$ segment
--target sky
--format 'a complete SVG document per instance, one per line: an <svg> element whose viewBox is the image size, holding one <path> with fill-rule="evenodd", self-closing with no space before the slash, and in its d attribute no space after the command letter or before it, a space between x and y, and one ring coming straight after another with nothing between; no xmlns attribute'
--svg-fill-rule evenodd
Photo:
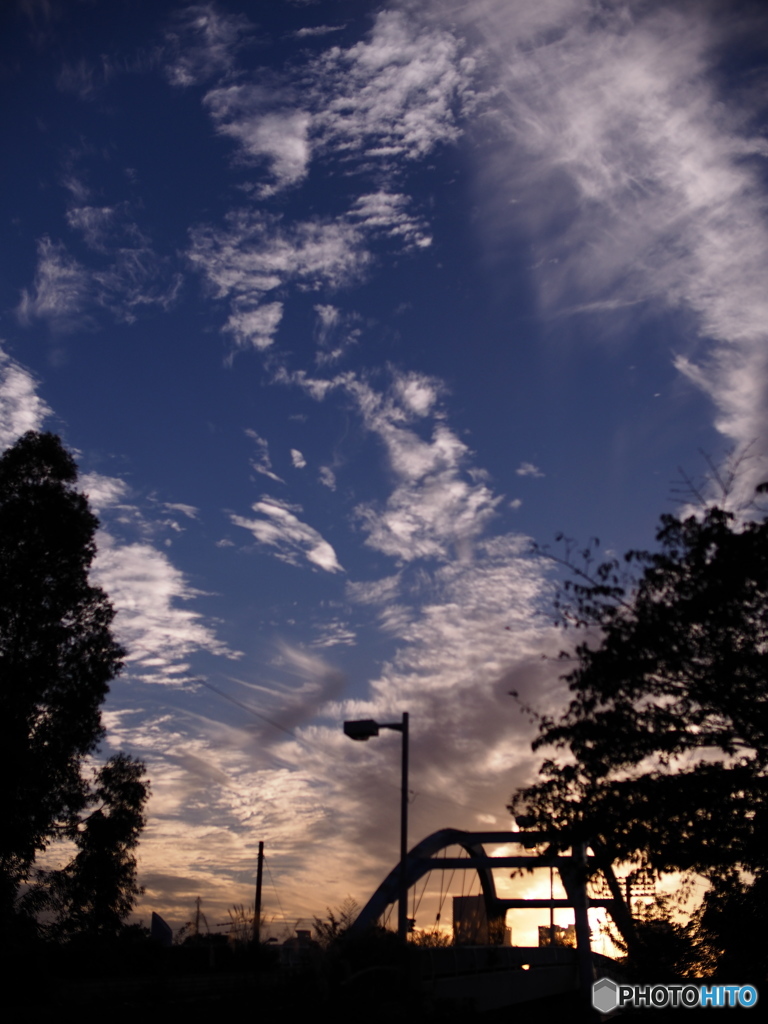
<svg viewBox="0 0 768 1024"><path fill-rule="evenodd" d="M535 551L564 534L609 555L653 545L658 516L683 507L695 490L709 498L737 459L736 501L765 478L768 411L766 259L768 12L758 0L515 0L393 0L233 0L191 4L166 0L9 0L0 13L1 128L0 440L6 447L27 429L53 429L77 456L81 485L101 521L93 576L117 608L115 628L129 655L105 705L103 757L119 749L145 760L153 791L139 857L142 920L156 909L175 926L189 920L197 895L212 922L252 896L258 841L267 846L267 916L309 917L352 897L362 904L398 858L399 735L353 744L342 733L345 718L411 719L410 837L413 844L440 827L508 829L510 794L535 776L534 727L508 692L550 714L566 700L556 655L568 641L552 623L557 567Z"/></svg>

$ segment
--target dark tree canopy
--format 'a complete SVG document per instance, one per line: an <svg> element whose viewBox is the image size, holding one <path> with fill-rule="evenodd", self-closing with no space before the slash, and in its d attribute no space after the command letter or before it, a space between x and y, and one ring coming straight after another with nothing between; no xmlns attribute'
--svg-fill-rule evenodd
<svg viewBox="0 0 768 1024"><path fill-rule="evenodd" d="M563 759L545 761L539 782L515 794L511 808L526 823L573 829L620 857L640 858L657 870L695 870L714 877L738 867L760 874L768 867L768 575L768 521L737 524L730 513L714 507L699 519L662 516L658 553L632 552L625 559L640 570L633 587L628 587L617 562L603 564L570 584L569 616L579 625L591 627L591 638L575 648L575 667L565 677L573 697L561 717L543 719L533 749L551 745L567 753Z"/></svg>
<svg viewBox="0 0 768 1024"><path fill-rule="evenodd" d="M145 823L143 811L148 795L148 786L143 777L144 764L119 753L96 771L91 799L99 805L87 815L73 834L78 853L62 871L47 872L43 877L41 888L46 897L45 906L57 914L52 934L65 937L82 934L111 936L117 933L142 891L137 884L136 860L133 852Z"/></svg>
<svg viewBox="0 0 768 1024"><path fill-rule="evenodd" d="M84 496L76 490L77 468L55 434L28 432L0 458L0 777L3 781L3 824L0 835L0 913L11 913L20 884L28 880L35 856L55 838L77 835L79 816L95 798L83 771L84 758L94 751L103 735L100 712L110 681L119 672L124 653L110 631L114 612L104 592L89 582L89 569L95 554L94 534L98 525ZM110 772L96 783L103 789L108 784Z"/></svg>

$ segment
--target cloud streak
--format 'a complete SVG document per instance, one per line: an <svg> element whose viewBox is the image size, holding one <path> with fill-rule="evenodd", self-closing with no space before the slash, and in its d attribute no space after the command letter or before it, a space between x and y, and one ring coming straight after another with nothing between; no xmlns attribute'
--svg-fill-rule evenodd
<svg viewBox="0 0 768 1024"><path fill-rule="evenodd" d="M275 498L264 496L261 500L253 504L252 508L258 518L250 519L234 514L229 515L233 524L250 531L259 545L267 549L274 549L272 553L279 559L297 567L305 560L311 564L329 573L344 572L333 548L314 528L298 519L298 514L302 512L301 506L293 505Z"/></svg>
<svg viewBox="0 0 768 1024"><path fill-rule="evenodd" d="M596 11L586 2L510 5L493 2L475 6L462 15L481 36L490 78L496 79L491 117L497 134L489 149L479 146L486 162L479 170L489 243L496 246L508 231L526 227L532 240L541 307L555 316L562 310L637 316L652 308L680 309L692 317L699 342L669 355L680 372L713 399L716 429L738 447L766 437L768 426L767 301L760 271L768 252L768 227L760 183L760 166L768 152L766 140L749 132L755 93L742 89L743 108L723 105L715 73L720 52L744 34L765 31L764 13L747 7L737 12L718 4L659 6L636 3ZM743 481L748 491L758 478Z"/></svg>

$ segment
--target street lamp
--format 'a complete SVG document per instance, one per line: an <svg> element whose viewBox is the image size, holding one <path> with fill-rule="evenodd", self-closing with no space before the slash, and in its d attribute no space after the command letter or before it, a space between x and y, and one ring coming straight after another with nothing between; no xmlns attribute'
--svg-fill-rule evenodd
<svg viewBox="0 0 768 1024"><path fill-rule="evenodd" d="M398 936L403 942L407 941L408 927L407 906L408 886L406 865L407 851L408 770L409 714L404 711L401 722L387 723L379 723L372 719L349 721L344 722L344 731L347 736L356 741L366 741L372 737L378 736L380 729L388 729L400 732L402 736L401 816L400 843L400 872L398 906Z"/></svg>

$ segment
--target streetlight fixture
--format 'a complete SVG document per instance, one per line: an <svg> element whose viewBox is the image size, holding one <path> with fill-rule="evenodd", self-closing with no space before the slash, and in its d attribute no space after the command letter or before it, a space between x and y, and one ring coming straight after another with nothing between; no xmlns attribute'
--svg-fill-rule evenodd
<svg viewBox="0 0 768 1024"><path fill-rule="evenodd" d="M403 712L402 722L380 723L372 719L349 721L344 721L344 733L353 740L364 741L379 735L379 729L388 729L400 732L402 736L401 810L400 847L400 872L398 906L398 936L403 942L407 941L408 928L407 905L408 888L406 864L407 852L408 773L409 721L409 712Z"/></svg>

